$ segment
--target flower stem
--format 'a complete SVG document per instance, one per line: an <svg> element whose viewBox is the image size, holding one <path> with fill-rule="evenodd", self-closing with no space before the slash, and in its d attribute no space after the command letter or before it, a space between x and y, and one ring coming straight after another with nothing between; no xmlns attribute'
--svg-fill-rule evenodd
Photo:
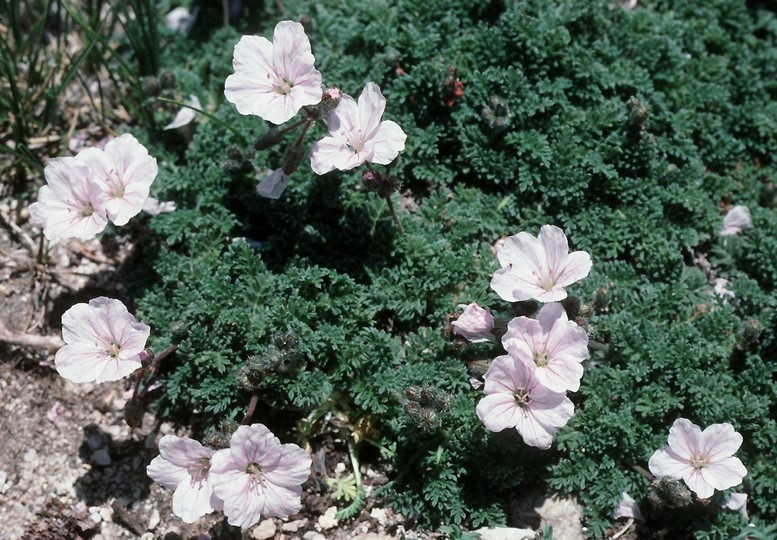
<svg viewBox="0 0 777 540"><path fill-rule="evenodd" d="M255 412L258 402L258 394L252 394L248 407L241 421L241 425L248 425Z"/></svg>
<svg viewBox="0 0 777 540"><path fill-rule="evenodd" d="M386 201L393 220L402 235L405 235L405 231L400 221L392 202L390 195L386 195L384 198Z"/></svg>

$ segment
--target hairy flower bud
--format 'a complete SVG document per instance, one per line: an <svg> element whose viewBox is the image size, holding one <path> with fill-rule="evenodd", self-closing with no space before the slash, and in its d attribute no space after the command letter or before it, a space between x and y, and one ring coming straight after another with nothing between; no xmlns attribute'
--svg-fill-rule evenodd
<svg viewBox="0 0 777 540"><path fill-rule="evenodd" d="M648 499L652 505L656 507L675 508L684 508L690 505L693 500L691 492L685 484L680 480L665 476L657 479L650 484L648 494Z"/></svg>
<svg viewBox="0 0 777 540"><path fill-rule="evenodd" d="M137 428L141 426L145 408L141 400L137 399L131 399L126 402L124 409L124 419L126 424L131 428Z"/></svg>
<svg viewBox="0 0 777 540"><path fill-rule="evenodd" d="M176 76L172 71L166 70L161 73L159 79L160 86L164 89L171 89L175 88L176 84Z"/></svg>
<svg viewBox="0 0 777 540"><path fill-rule="evenodd" d="M745 347L752 347L758 344L763 328L761 323L755 319L748 319L743 322L740 328L739 335L740 339Z"/></svg>
<svg viewBox="0 0 777 540"><path fill-rule="evenodd" d="M284 154L282 168L285 175L290 175L297 170L305 155L305 149L299 144L295 142L287 147Z"/></svg>
<svg viewBox="0 0 777 540"><path fill-rule="evenodd" d="M254 144L254 148L258 151L267 149L277 144L281 141L283 137L283 133L276 128L271 128L265 133L257 138Z"/></svg>

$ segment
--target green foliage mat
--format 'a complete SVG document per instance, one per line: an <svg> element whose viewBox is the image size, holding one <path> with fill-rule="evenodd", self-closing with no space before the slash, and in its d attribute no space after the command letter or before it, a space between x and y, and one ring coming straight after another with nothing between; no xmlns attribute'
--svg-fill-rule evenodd
<svg viewBox="0 0 777 540"><path fill-rule="evenodd" d="M400 237L382 200L361 190L359 171L316 176L303 164L279 201L256 196L257 169L278 167L282 149L253 153L215 120L202 118L185 156L159 146L161 196L176 200L180 210L151 219L143 270L130 285L139 302L138 318L151 325L155 349L180 342L177 352L163 367L159 414L215 427L224 418L239 419L250 396L235 380L251 364L262 403L257 419L276 426L296 423L315 446L314 421L331 411L359 436L361 449L376 447L393 472L383 495L404 515L424 526L474 526L506 522L506 503L539 482L581 498L589 535L603 538L623 490L643 504L649 483L636 469L665 444L670 424L683 416L702 426L729 421L745 438L738 454L749 470L744 486L751 516L766 523L777 519L775 318L777 266L774 150L777 146L777 19L766 3L717 0L702 2L647 1L631 11L600 1L343 1L336 3L283 2L286 13L266 12L261 28L241 29L269 37L277 20L307 17L316 63L326 82L356 96L368 80L379 84L387 98L386 116L398 122L409 136L397 171L404 183L400 217L408 235ZM570 291L581 299L589 336L606 347L593 351L575 401L576 415L546 453L526 447L515 433L489 434L474 415L481 393L468 384L473 366L498 354L487 346L455 346L443 329L459 303L475 301L508 318L512 310L487 288L497 262L490 247L500 238L523 230L536 234L544 223L563 227L575 249L587 250L595 261L591 276ZM171 35L165 49L183 94L194 92L216 104L215 115L252 140L266 130L263 120L239 116L221 94L239 31L222 30L203 45ZM717 497L708 510L655 518L672 533L729 539L743 526L737 513L718 509ZM755 227L729 240L720 239L721 203L749 206ZM709 273L729 279L736 298L725 302L713 295ZM741 332L748 319L756 319L764 331L754 340ZM421 408L408 404L419 389L436 396ZM452 95L456 76L463 82L464 95Z"/></svg>

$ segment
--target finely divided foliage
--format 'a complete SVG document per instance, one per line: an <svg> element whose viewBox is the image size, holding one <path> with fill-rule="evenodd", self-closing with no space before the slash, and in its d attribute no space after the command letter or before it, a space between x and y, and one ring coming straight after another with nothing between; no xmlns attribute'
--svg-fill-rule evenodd
<svg viewBox="0 0 777 540"><path fill-rule="evenodd" d="M623 8L616 1L429 2L422 11L413 1L318 4L287 0L284 18L310 17L309 38L297 22L281 21L270 40L224 30L202 47L181 34L170 38L171 62L188 85L180 95L199 94L215 121L198 122L190 146L178 154L158 144L160 188L175 196L178 210L148 220L142 263L127 283L155 349L176 348L160 372L158 416L183 420L214 427L224 418L239 418L252 395L260 395L267 422L283 439L298 436L315 449L322 418L345 418L354 457L392 465L385 499L400 513L424 527L444 527L454 536L460 529L506 523L511 499L541 484L581 499L588 536L613 536L613 508L625 519L643 517L644 536L743 538L777 518L777 473L770 456L777 441L775 348L777 259L773 150L777 145L772 67L777 64L777 18L759 2L660 2ZM273 466L238 449L265 446L275 458L286 450L267 428L245 425L211 457L208 480L216 469L241 481L213 488L231 523L249 526L262 516L298 511L300 487L310 470L303 451L287 448L291 461L280 479L262 475ZM31 214L49 238L93 238L109 221L105 188L83 180L78 158L54 164ZM173 508L188 520L208 510L201 488L205 459L159 480L174 492ZM389 195L401 184L403 235L389 224L389 211L367 192L378 178ZM257 140L255 154L239 137L264 130L258 116L276 125ZM267 2L261 20L280 20L279 7ZM330 80L359 98L321 87ZM274 500L266 496L280 484L287 490ZM707 445L710 432L723 446ZM272 147L290 136L286 150Z"/></svg>

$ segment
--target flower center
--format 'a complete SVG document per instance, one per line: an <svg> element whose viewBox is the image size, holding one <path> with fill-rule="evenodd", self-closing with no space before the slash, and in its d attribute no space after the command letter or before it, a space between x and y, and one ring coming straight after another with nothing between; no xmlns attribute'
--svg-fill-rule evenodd
<svg viewBox="0 0 777 540"><path fill-rule="evenodd" d="M535 353L534 358L535 364L539 367L545 367L548 365L549 361L548 355L544 352L540 353Z"/></svg>
<svg viewBox="0 0 777 540"><path fill-rule="evenodd" d="M108 174L108 178L106 180L107 184L112 187L111 188L110 194L115 198L122 198L124 195L125 187L121 180L119 174L114 170L110 170Z"/></svg>
<svg viewBox="0 0 777 540"><path fill-rule="evenodd" d="M514 398L517 406L523 409L528 409L531 398L528 391L524 389L517 389L514 394Z"/></svg>
<svg viewBox="0 0 777 540"><path fill-rule="evenodd" d="M207 475L211 464L210 462L210 458L205 457L198 460L187 469L188 474L189 474L194 482L199 482L204 479Z"/></svg>
<svg viewBox="0 0 777 540"><path fill-rule="evenodd" d="M708 461L706 457L699 454L690 459L691 464L695 469L699 470L703 468L707 465Z"/></svg>
<svg viewBox="0 0 777 540"><path fill-rule="evenodd" d="M262 471L261 467L258 463L252 462L247 464L245 471L247 475L248 474L260 478L262 477Z"/></svg>
<svg viewBox="0 0 777 540"><path fill-rule="evenodd" d="M85 202L81 210L81 214L83 218L89 217L94 214L94 209L91 203L92 202Z"/></svg>
<svg viewBox="0 0 777 540"><path fill-rule="evenodd" d="M542 289L549 292L550 291L555 287L555 283L552 277L546 277L545 279L541 280L540 279L539 285Z"/></svg>
<svg viewBox="0 0 777 540"><path fill-rule="evenodd" d="M284 95L288 95L291 91L294 85L292 82L282 77L274 86L274 90L278 93Z"/></svg>
<svg viewBox="0 0 777 540"><path fill-rule="evenodd" d="M113 343L109 343L106 353L109 357L114 358L116 358L119 354L121 350L121 345L115 342L111 342Z"/></svg>

